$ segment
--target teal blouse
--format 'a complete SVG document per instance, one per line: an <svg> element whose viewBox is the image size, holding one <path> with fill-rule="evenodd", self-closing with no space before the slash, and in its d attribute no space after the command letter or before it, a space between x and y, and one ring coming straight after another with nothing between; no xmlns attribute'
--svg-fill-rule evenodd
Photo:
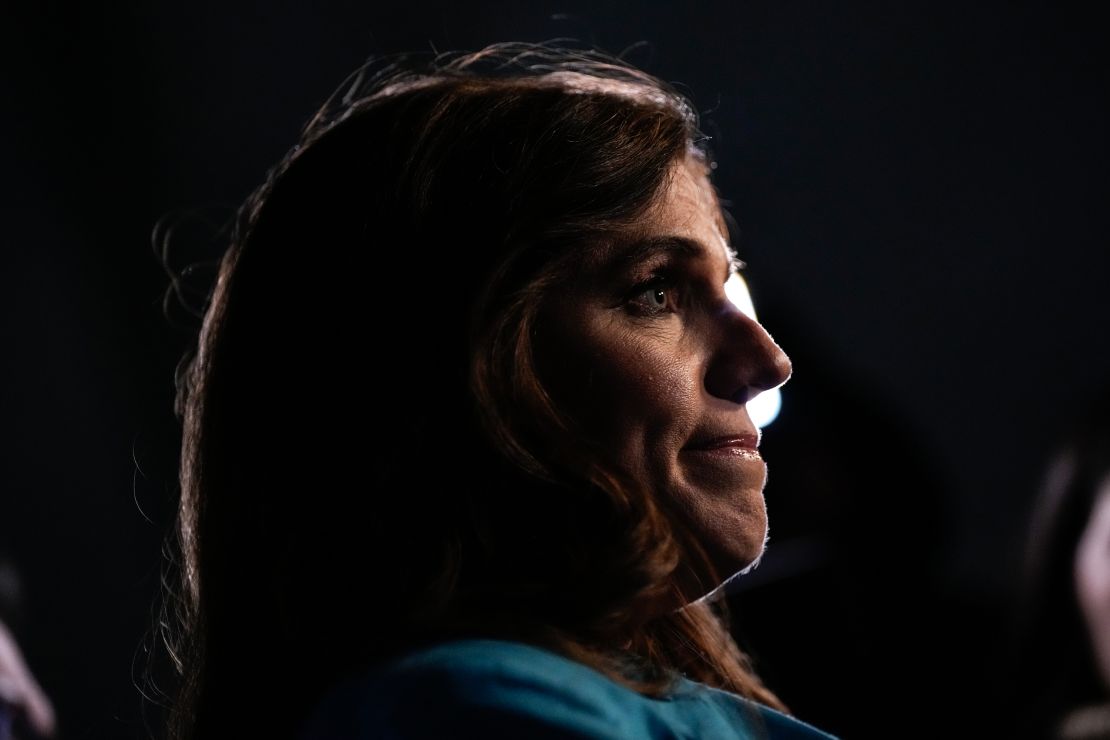
<svg viewBox="0 0 1110 740"><path fill-rule="evenodd" d="M452 740L462 738L506 738L628 740L664 738L709 738L715 740L828 740L833 737L798 720L728 692L679 678L671 691L662 698L649 698L618 684L596 670L543 649L520 643L492 640L462 640L420 650L335 688L315 709L301 735L302 740Z"/></svg>

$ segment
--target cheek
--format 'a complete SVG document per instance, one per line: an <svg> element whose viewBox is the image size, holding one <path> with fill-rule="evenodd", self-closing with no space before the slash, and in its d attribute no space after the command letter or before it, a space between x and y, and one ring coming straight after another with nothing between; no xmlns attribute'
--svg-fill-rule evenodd
<svg viewBox="0 0 1110 740"><path fill-rule="evenodd" d="M582 432L626 463L639 458L641 468L647 456L658 460L660 448L676 443L678 429L689 427L698 402L696 362L683 354L680 339L664 327L635 326L609 311L585 310L580 313L549 317L548 333L540 333L536 346L540 373L558 408L567 411Z"/></svg>
<svg viewBox="0 0 1110 740"><path fill-rule="evenodd" d="M614 444L626 454L636 449L651 449L667 444L674 436L674 429L686 426L697 403L697 388L691 362L684 358L665 338L640 336L627 332L612 332L602 335L586 334L578 347L575 374L579 379L573 392L582 425L609 444Z"/></svg>

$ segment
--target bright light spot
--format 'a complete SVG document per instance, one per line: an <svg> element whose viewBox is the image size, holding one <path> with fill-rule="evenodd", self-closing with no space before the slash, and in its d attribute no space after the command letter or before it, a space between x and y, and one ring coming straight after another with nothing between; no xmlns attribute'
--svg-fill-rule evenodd
<svg viewBox="0 0 1110 740"><path fill-rule="evenodd" d="M777 416L781 407L781 393L778 387L761 393L747 403L747 410L752 421L758 428L763 428L770 424Z"/></svg>
<svg viewBox="0 0 1110 740"><path fill-rule="evenodd" d="M781 407L781 395L779 387L771 390L762 392L747 403L747 409L753 423L760 428L767 427L777 416ZM748 288L743 278L735 272L725 284L725 292L730 301L753 320L757 320L753 302Z"/></svg>
<svg viewBox="0 0 1110 740"><path fill-rule="evenodd" d="M754 320L757 320L754 307L747 284L739 273L733 273L729 279L725 282L725 292L730 301L744 313Z"/></svg>

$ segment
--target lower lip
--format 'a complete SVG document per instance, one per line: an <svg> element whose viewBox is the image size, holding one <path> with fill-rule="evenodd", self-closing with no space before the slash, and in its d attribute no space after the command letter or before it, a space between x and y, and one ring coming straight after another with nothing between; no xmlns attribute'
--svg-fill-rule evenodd
<svg viewBox="0 0 1110 740"><path fill-rule="evenodd" d="M688 449L687 452L711 457L711 458L734 459L762 462L764 462L758 450L749 447L737 446L720 446L722 447Z"/></svg>

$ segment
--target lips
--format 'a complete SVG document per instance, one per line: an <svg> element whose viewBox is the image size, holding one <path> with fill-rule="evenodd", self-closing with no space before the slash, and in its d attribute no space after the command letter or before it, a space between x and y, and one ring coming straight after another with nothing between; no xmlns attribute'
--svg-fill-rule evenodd
<svg viewBox="0 0 1110 740"><path fill-rule="evenodd" d="M758 450L760 439L760 433L740 432L693 440L685 449L695 451L717 451L721 452L736 451L743 451L754 452Z"/></svg>

